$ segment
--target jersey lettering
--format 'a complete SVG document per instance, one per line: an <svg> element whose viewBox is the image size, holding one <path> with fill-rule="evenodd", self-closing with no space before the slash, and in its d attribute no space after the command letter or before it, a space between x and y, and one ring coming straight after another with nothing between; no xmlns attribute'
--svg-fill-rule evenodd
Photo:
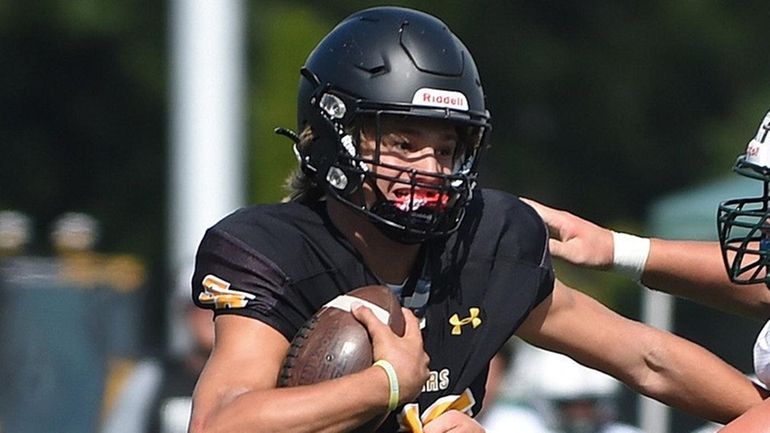
<svg viewBox="0 0 770 433"><path fill-rule="evenodd" d="M427 380L422 389L422 392L433 392L440 391L444 390L448 388L450 382L449 378L450 370L445 368L439 371L430 371L428 380Z"/></svg>

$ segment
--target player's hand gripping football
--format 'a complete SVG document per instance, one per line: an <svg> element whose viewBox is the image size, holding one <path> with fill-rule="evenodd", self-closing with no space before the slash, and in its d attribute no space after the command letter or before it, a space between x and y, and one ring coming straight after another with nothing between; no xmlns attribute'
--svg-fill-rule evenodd
<svg viewBox="0 0 770 433"><path fill-rule="evenodd" d="M548 227L550 234L549 247L552 255L575 265L597 269L606 270L612 266L613 260L613 237L611 231L579 217L568 212L551 208L530 199L521 199L537 211Z"/></svg>
<svg viewBox="0 0 770 433"><path fill-rule="evenodd" d="M352 313L366 328L372 340L373 356L375 360L384 359L391 363L397 375L399 386L399 405L412 401L420 394L422 387L427 381L429 373L429 357L423 348L423 342L418 320L410 310L402 308L405 321L405 329L404 336L400 337L393 332L390 327L382 323L368 308L359 305L353 308Z"/></svg>

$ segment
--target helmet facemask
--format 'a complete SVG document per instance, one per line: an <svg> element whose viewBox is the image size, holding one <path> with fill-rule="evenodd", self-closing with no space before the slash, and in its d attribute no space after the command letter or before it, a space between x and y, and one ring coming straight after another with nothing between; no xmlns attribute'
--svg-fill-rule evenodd
<svg viewBox="0 0 770 433"><path fill-rule="evenodd" d="M770 146L768 135L770 128L770 112L768 112L760 126L755 137L749 142L746 154L739 157L735 164L734 169L738 174L762 181L763 193L760 197L734 199L723 202L719 206L717 220L719 239L725 266L730 280L738 284L770 283L768 268L770 264Z"/></svg>
<svg viewBox="0 0 770 433"><path fill-rule="evenodd" d="M768 189L768 182L764 181L764 193L762 197L735 199L726 201L720 204L717 217L719 237L723 258L730 280L738 284L749 284L766 283L768 274L767 270L770 263L770 219Z"/></svg>
<svg viewBox="0 0 770 433"><path fill-rule="evenodd" d="M318 98L319 112L327 125L326 132L334 131L334 143L324 143L320 137L313 145L334 146L336 158L329 161L323 181L327 194L359 212L363 213L389 237L401 243L415 243L449 234L458 228L463 216L465 206L471 198L476 184L478 155L486 134L486 127L456 120L444 120L444 112L439 120L436 111L424 113L405 112L397 110L356 108L355 115L349 118L344 115L349 109L343 100L352 101L336 93L326 93ZM400 124L414 125L419 122L450 124L458 136L452 151L450 167L444 172L425 171L412 167L409 161L394 162L389 156L393 144L389 142L390 126ZM317 178L323 173L315 173ZM362 146L365 140L368 146Z"/></svg>

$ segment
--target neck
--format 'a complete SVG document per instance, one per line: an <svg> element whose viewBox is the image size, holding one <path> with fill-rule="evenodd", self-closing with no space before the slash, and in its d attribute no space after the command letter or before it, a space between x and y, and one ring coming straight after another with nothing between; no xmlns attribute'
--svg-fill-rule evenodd
<svg viewBox="0 0 770 433"><path fill-rule="evenodd" d="M364 215L353 210L336 200L329 198L327 202L327 209L330 217L337 229L341 231L362 256L367 266L380 278L386 283L399 284L404 281L412 270L419 254L420 244L402 244L387 237Z"/></svg>

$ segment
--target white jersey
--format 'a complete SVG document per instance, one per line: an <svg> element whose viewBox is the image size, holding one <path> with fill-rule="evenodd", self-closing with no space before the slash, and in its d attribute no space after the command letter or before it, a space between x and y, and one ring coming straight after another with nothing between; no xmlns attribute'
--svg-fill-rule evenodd
<svg viewBox="0 0 770 433"><path fill-rule="evenodd" d="M753 353L755 373L758 379L766 386L770 386L770 321L768 321L761 330L756 340Z"/></svg>

